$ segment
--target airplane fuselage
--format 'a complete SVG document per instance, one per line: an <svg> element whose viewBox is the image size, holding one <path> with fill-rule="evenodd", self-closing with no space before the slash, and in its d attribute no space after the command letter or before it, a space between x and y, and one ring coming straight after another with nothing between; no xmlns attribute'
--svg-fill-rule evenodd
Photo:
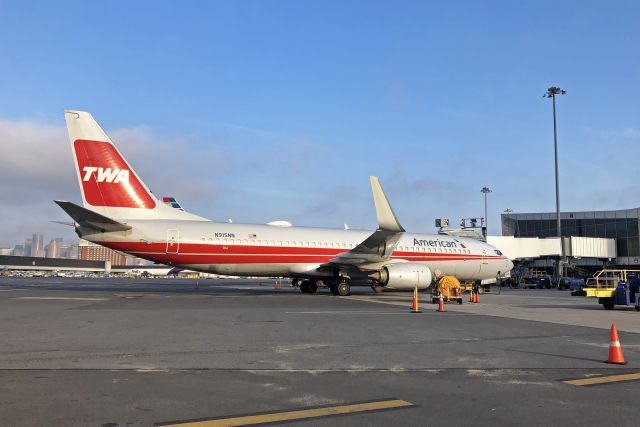
<svg viewBox="0 0 640 427"><path fill-rule="evenodd" d="M133 228L127 231L97 233L93 230L78 229L83 238L123 252L160 263L199 271L230 275L250 276L321 277L328 274L316 271L319 266L358 245L370 235L371 231L261 225L217 223L210 221L194 221L132 220L125 222ZM443 275L454 275L463 280L479 280L493 278L510 270L511 262L493 247L477 240L443 235L416 234L407 232L402 236L391 256L393 262L405 261L418 262L426 265L433 271L439 270Z"/></svg>

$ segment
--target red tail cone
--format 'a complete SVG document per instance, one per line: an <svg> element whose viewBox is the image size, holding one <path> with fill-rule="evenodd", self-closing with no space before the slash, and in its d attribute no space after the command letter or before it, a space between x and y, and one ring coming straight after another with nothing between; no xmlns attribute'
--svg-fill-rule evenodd
<svg viewBox="0 0 640 427"><path fill-rule="evenodd" d="M611 327L610 338L610 342L608 358L607 363L616 364L626 364L626 361L624 359L622 348L619 339L616 326L614 323Z"/></svg>

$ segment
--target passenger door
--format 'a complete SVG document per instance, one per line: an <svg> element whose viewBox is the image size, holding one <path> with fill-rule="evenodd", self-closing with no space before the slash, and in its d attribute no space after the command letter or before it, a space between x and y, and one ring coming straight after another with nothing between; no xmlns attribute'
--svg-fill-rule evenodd
<svg viewBox="0 0 640 427"><path fill-rule="evenodd" d="M166 254L177 254L179 251L180 240L179 237L179 230L175 229L167 229L166 248Z"/></svg>

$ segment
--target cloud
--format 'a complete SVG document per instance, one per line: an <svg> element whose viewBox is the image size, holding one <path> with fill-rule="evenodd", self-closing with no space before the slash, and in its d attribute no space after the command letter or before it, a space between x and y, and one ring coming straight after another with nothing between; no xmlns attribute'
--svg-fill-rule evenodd
<svg viewBox="0 0 640 427"><path fill-rule="evenodd" d="M2 150L0 173L0 201L0 219L2 223L0 230L0 247L12 247L17 243L22 243L26 237L36 232L47 232L47 237L59 237L73 238L72 228L48 222L60 218L59 209L52 201L57 198L72 198L77 191L77 186L65 128L62 127L28 121L12 121L0 120L0 146Z"/></svg>
<svg viewBox="0 0 640 427"><path fill-rule="evenodd" d="M305 211L303 202L318 203L313 195L301 191L300 175L308 173L309 161L322 161L324 153L312 138L302 136L292 137L240 126L224 125L222 131L202 139L158 137L148 126L140 126L105 130L131 166L157 197L175 196L186 209L206 217L221 220L231 217L248 222L261 222L296 214L296 210ZM53 203L53 199L62 199L80 203L81 198L65 126L29 121L0 120L0 146L2 150L2 161L0 169L0 200L4 201L0 207L0 247L13 247L35 232L43 232L46 240L60 236L69 241L76 240L74 229L50 222L54 220L69 221L65 213ZM283 181L291 184L282 186Z"/></svg>
<svg viewBox="0 0 640 427"><path fill-rule="evenodd" d="M636 128L627 128L622 131L622 135L627 137L638 138L640 137L640 129Z"/></svg>
<svg viewBox="0 0 640 427"><path fill-rule="evenodd" d="M0 198L3 202L0 206L0 247L13 247L35 232L43 232L47 241L51 238L61 236L70 241L76 238L72 228L49 222L55 220L69 221L67 216L53 203L53 199L64 199L79 203L81 199L69 143L65 127L29 121L16 121L0 120L0 146L2 150L0 173ZM212 178L225 171L224 152L218 147L195 146L192 141L179 139L169 140L156 137L148 127L142 127L114 129L107 132L130 164L158 197L174 195L184 204L202 210L206 210L207 201L216 196L216 190Z"/></svg>

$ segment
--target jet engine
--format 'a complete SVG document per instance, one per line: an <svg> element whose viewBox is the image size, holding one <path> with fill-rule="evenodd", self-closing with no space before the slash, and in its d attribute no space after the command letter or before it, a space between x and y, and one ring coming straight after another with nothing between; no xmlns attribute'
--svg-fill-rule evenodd
<svg viewBox="0 0 640 427"><path fill-rule="evenodd" d="M379 271L368 276L382 285L390 288L403 290L412 289L417 285L418 289L426 289L432 284L432 275L431 271L426 265L414 262L401 262L403 263L388 264Z"/></svg>

